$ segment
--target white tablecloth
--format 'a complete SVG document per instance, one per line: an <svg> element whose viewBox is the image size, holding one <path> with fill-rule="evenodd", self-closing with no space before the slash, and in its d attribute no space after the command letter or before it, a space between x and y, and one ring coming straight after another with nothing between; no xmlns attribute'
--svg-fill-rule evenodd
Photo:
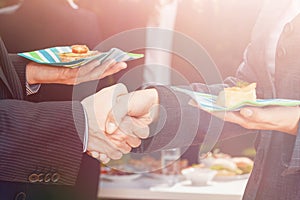
<svg viewBox="0 0 300 200"><path fill-rule="evenodd" d="M244 179L231 181L212 181L209 185L205 186L195 186L191 185L189 181L182 181L170 187L165 184L165 180L148 176L142 176L133 180L115 180L113 181L101 180L99 187L100 187L98 196L105 199L132 199L171 200L201 200L199 199L208 200L241 200L244 192L248 179Z"/></svg>

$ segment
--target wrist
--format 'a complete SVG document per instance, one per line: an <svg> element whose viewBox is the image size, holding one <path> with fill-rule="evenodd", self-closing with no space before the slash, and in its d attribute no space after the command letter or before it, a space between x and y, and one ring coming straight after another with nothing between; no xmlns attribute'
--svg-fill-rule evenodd
<svg viewBox="0 0 300 200"><path fill-rule="evenodd" d="M38 84L38 83L35 79L36 76L35 71L33 68L34 68L34 64L35 63L31 62L27 64L26 67L25 73L26 75L26 79L27 83L31 85L32 84Z"/></svg>

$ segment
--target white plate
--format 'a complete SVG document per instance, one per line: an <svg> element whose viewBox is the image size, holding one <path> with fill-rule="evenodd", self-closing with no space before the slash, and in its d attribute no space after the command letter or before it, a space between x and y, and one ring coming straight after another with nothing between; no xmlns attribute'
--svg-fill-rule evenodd
<svg viewBox="0 0 300 200"><path fill-rule="evenodd" d="M142 175L140 174L121 175L113 175L101 174L100 178L101 177L103 179L105 179L113 181L128 181L136 179L140 177Z"/></svg>
<svg viewBox="0 0 300 200"><path fill-rule="evenodd" d="M213 179L213 181L232 181L237 180L246 179L250 177L250 173L241 175L229 176L215 176Z"/></svg>

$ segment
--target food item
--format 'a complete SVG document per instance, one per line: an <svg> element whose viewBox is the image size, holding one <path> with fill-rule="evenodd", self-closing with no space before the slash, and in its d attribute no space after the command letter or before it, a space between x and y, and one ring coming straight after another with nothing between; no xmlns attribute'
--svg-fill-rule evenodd
<svg viewBox="0 0 300 200"><path fill-rule="evenodd" d="M117 169L106 167L102 167L101 170L101 174L112 175L120 176L123 175L130 175L134 174L133 172L129 172L121 169Z"/></svg>
<svg viewBox="0 0 300 200"><path fill-rule="evenodd" d="M100 52L96 51L90 51L88 47L85 45L73 45L72 47L71 45L72 52L59 53L59 57L62 63L63 62L69 62L81 59L86 58L100 54Z"/></svg>
<svg viewBox="0 0 300 200"><path fill-rule="evenodd" d="M224 88L224 90L220 92L217 99L216 104L227 108L236 106L245 101L256 101L256 83L252 83L245 86L242 84L243 85L238 85L234 87Z"/></svg>
<svg viewBox="0 0 300 200"><path fill-rule="evenodd" d="M218 158L220 159L215 159L215 161L213 163L210 167L210 169L215 170L219 171L218 172L216 176L230 176L239 175L243 173L242 170L240 170L234 162L230 159Z"/></svg>
<svg viewBox="0 0 300 200"><path fill-rule="evenodd" d="M242 169L243 174L250 173L252 171L253 167L254 164L252 160L246 157L235 157L231 159L233 160L233 161L237 166L241 171Z"/></svg>
<svg viewBox="0 0 300 200"><path fill-rule="evenodd" d="M245 174L249 174L252 170L253 166L253 161L250 159L246 157L231 157L230 155L222 153L217 150L217 151L213 152L209 152L205 158L201 160L201 164L198 166L202 167L211 168L209 169L217 170L218 172L216 176L233 176Z"/></svg>
<svg viewBox="0 0 300 200"><path fill-rule="evenodd" d="M86 53L90 50L89 49L86 45L72 45L71 48L72 49L72 53L80 53L78 54Z"/></svg>

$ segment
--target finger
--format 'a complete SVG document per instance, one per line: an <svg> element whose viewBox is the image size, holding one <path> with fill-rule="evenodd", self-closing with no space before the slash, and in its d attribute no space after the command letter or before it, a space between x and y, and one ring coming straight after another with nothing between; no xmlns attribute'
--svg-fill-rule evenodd
<svg viewBox="0 0 300 200"><path fill-rule="evenodd" d="M92 61L87 63L79 68L79 74L85 74L87 72L91 71L95 68L100 65L100 61L98 60L92 60Z"/></svg>
<svg viewBox="0 0 300 200"><path fill-rule="evenodd" d="M100 161L104 164L106 164L110 161L110 157L109 159L106 154L104 154L94 151L90 152L88 152L89 155L94 158Z"/></svg>
<svg viewBox="0 0 300 200"><path fill-rule="evenodd" d="M87 98L82 101L87 109L88 116L89 115L93 117L88 117L89 121L94 120L89 124L95 125L94 129L106 130L107 125L106 124L107 118L109 113L111 112L112 108L116 103L120 95L129 93L128 92L126 86L123 84L119 83L119 84L104 88L95 94Z"/></svg>
<svg viewBox="0 0 300 200"><path fill-rule="evenodd" d="M91 62L96 62L92 64L94 65L92 65L94 69L89 71L91 72L89 73L92 73L98 77L104 77L104 75L105 71L115 65L117 63L113 60L111 60L104 62L106 63L100 64L102 63L98 60L93 61Z"/></svg>
<svg viewBox="0 0 300 200"><path fill-rule="evenodd" d="M124 154L126 154L130 152L131 151L131 147L127 142L129 138L129 136L119 131L116 131L114 134L108 135L108 139L110 143L112 143L113 146Z"/></svg>
<svg viewBox="0 0 300 200"><path fill-rule="evenodd" d="M113 107L109 113L106 120L106 133L111 134L115 132L121 123L124 117L127 115L128 111L128 103L129 95L127 94L121 96L118 101Z"/></svg>
<svg viewBox="0 0 300 200"><path fill-rule="evenodd" d="M253 122L268 124L273 124L274 120L272 120L273 116L268 113L268 108L259 108L249 107L245 107L240 110L240 114L245 118Z"/></svg>
<svg viewBox="0 0 300 200"><path fill-rule="evenodd" d="M114 131L114 134L108 135L108 136L110 139L119 141L122 140L118 135L122 134L123 135L127 135L124 137L123 138L123 142L125 142L131 147L135 148L139 146L140 146L141 142L141 139L134 135L134 133L129 133L127 132L126 134L119 129L117 129L115 133Z"/></svg>
<svg viewBox="0 0 300 200"><path fill-rule="evenodd" d="M147 120L148 119L144 120L141 118L133 118L133 120L135 127L133 130L134 134L140 138L143 139L145 139L149 137L150 131L149 126L142 121L149 121Z"/></svg>
<svg viewBox="0 0 300 200"><path fill-rule="evenodd" d="M94 158L98 159L99 155L99 153L95 151L89 152L89 154Z"/></svg>
<svg viewBox="0 0 300 200"><path fill-rule="evenodd" d="M105 154L100 153L99 158L99 159L103 164L107 164L110 160L110 158Z"/></svg>
<svg viewBox="0 0 300 200"><path fill-rule="evenodd" d="M101 152L105 154L110 158L115 160L120 159L123 155L124 154L120 151L113 145L107 141L105 141L102 139L98 139L94 137L91 142L91 139L89 139L88 145L89 149L88 149L90 152ZM96 157L100 156L95 153L94 154L94 156Z"/></svg>
<svg viewBox="0 0 300 200"><path fill-rule="evenodd" d="M148 117L135 118L133 117L125 116L123 119L122 123L120 124L119 129L123 132L127 134L133 134L139 138L145 139L146 138L149 136L150 132L148 125L147 125L149 120Z"/></svg>
<svg viewBox="0 0 300 200"><path fill-rule="evenodd" d="M123 62L119 63L116 63L116 64L112 66L107 68L102 75L101 78L114 74L122 70L127 68L127 64Z"/></svg>
<svg viewBox="0 0 300 200"><path fill-rule="evenodd" d="M141 144L141 139L135 136L130 136L132 137L129 137L127 141L126 141L128 145L129 145L133 148L139 147Z"/></svg>

